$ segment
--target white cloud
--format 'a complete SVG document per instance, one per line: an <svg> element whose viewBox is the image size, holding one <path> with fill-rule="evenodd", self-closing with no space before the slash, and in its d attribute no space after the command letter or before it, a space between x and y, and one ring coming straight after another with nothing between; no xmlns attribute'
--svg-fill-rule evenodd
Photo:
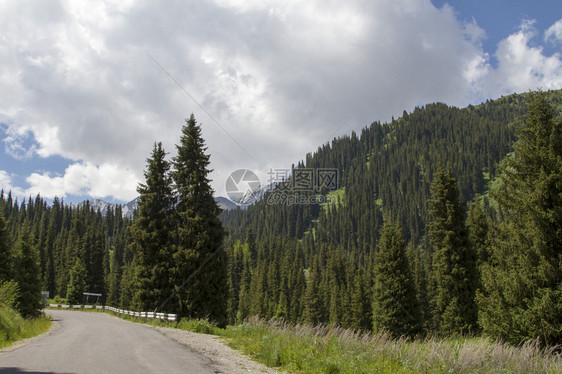
<svg viewBox="0 0 562 374"><path fill-rule="evenodd" d="M562 19L560 19L551 26L545 33L545 38L544 36L545 41L551 40L554 39L553 42L558 42L558 43L562 42Z"/></svg>
<svg viewBox="0 0 562 374"><path fill-rule="evenodd" d="M76 163L67 167L63 175L53 175L49 172L33 173L26 178L29 187L23 188L13 184L13 176L4 170L0 170L0 188L6 192L11 191L14 197L23 198L40 194L43 198L65 198L70 195L79 196L89 196L95 198L112 198L122 201L129 201L137 197L136 188L138 183L135 175L129 170L110 164L105 164L98 166L87 163Z"/></svg>
<svg viewBox="0 0 562 374"><path fill-rule="evenodd" d="M530 42L537 36L537 31L534 27L533 21L524 21L517 32L510 35L499 43L496 55L498 66L494 70L488 67L482 70L481 78L477 83L481 85L482 93L489 97L496 97L502 94L532 90L539 88L546 89L562 89L562 56L557 53L551 56L545 56L542 46L535 46Z"/></svg>
<svg viewBox="0 0 562 374"><path fill-rule="evenodd" d="M271 167L287 167L335 135L357 130L375 120L387 120L423 102L444 101L455 106L507 92L560 86L560 56L545 56L540 48L529 46L535 32L529 25L501 42L497 52L498 68L491 68L481 42L486 33L474 22L461 24L449 5L437 10L429 0L357 0L344 3L328 1L249 1L227 0L187 2L97 1L56 1L39 3L29 0L0 2L0 57L4 63L0 75L0 91L11 92L0 101L0 121L9 124L8 134L33 134L34 143L9 135L4 145L13 147L13 154L48 156L59 155L74 162L61 177L39 172L27 178L34 188L71 193L78 191L101 196L128 196L135 193L132 184L121 185L121 170L137 184L154 141L162 141L166 150L173 153L184 120L192 111L203 126L203 134L210 149L216 192L223 193L224 180L230 171L243 167L266 171ZM212 119L176 84L175 79L212 115ZM550 39L559 36L554 24L544 36Z"/></svg>
<svg viewBox="0 0 562 374"><path fill-rule="evenodd" d="M12 192L12 196L17 197L25 197L26 195L26 191L25 191L21 188L17 186L14 186L12 182L12 177L9 173L4 170L0 170L0 190L3 190L5 193Z"/></svg>
<svg viewBox="0 0 562 374"><path fill-rule="evenodd" d="M118 200L129 201L133 199L136 195L137 180L135 175L128 169L124 169L112 164L105 164L98 166L93 165L89 163L77 163L69 166L65 171L64 176L52 176L47 173L33 173L25 180L31 185L27 193L32 195L39 192L43 197L52 198L56 196L60 197L64 197L68 195L87 195L96 198L102 198L111 196Z"/></svg>
<svg viewBox="0 0 562 374"><path fill-rule="evenodd" d="M9 126L5 132L6 136L3 140L4 144L4 150L6 154L18 160L31 158L36 150L36 146L31 139L33 139L33 135L30 130L24 127L19 127Z"/></svg>

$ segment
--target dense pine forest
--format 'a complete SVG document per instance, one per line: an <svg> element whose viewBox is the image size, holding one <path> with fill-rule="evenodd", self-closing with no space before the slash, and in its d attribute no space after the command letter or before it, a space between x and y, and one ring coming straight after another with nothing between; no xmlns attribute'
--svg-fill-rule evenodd
<svg viewBox="0 0 562 374"><path fill-rule="evenodd" d="M337 168L340 173L339 189L328 193L336 202L325 204L269 204L267 197L245 210L224 212L222 217L229 233L229 318L232 323L256 314L264 318L279 317L291 322L332 323L355 329L388 330L397 336L430 333L444 336L484 332L517 343L522 339L541 337L543 342L561 342L562 286L560 222L559 212L561 155L560 134L561 91L514 95L462 109L438 103L419 108L387 124L374 123L357 134L339 138L308 155L295 168ZM536 168L533 177L521 182L513 170ZM532 239L513 242L509 229L520 233L532 230ZM517 248L528 262L518 260L515 267L506 247ZM532 204L523 197L514 205L514 193L525 190L527 198L542 193ZM538 154L525 160L517 156L530 147ZM529 214L541 209L548 224ZM548 235L541 225L554 226ZM539 266L544 273L536 276L534 266ZM537 252L534 256L525 252L532 246ZM544 174L536 174L544 163Z"/></svg>
<svg viewBox="0 0 562 374"><path fill-rule="evenodd" d="M292 323L335 324L348 328L379 331L384 329L394 336L484 334L514 342L539 337L544 344L562 344L562 337L562 90L512 95L461 109L437 103L415 109L388 123L375 122L360 132L334 139L300 161L292 169L338 169L338 189L302 192L306 195L323 194L331 197L330 203L292 204L273 203L266 197L247 209L219 212L207 179L209 160L199 128L192 116L186 123L175 159L166 161L166 153L157 142L145 169L145 182L138 187L141 202L133 220L123 217L120 206L101 214L88 203L73 207L56 198L51 204L39 196L18 202L7 190L0 194L1 233L8 249L24 242L36 253L41 288L69 302L80 302L83 291L102 293L104 304L142 310L164 310L196 317L206 317L220 324L240 322L254 315L267 319L277 317ZM202 268L193 279L185 279Z"/></svg>
<svg viewBox="0 0 562 374"><path fill-rule="evenodd" d="M185 123L175 157L169 162L160 142L155 144L151 156L147 161L146 181L138 186L140 197L139 207L132 220L123 216L121 207L109 208L104 214L90 206L89 201L76 207L55 199L50 206L39 196L20 203L8 193L0 192L0 210L3 214L0 225L0 255L4 258L5 272L0 279L0 285L18 279L17 249L22 246L35 255L37 270L19 281L19 290L11 294L24 294L25 284L33 285L32 302L24 304L36 311L39 304L40 290L48 291L51 296L71 304L84 304L84 292L102 294L101 303L141 311L163 311L196 318L208 318L220 325L226 325L227 285L227 261L222 244L225 232L218 217L220 210L214 200L208 176L209 155L205 154L205 143L201 136L200 126L192 115ZM200 272L199 276L191 279L190 274Z"/></svg>

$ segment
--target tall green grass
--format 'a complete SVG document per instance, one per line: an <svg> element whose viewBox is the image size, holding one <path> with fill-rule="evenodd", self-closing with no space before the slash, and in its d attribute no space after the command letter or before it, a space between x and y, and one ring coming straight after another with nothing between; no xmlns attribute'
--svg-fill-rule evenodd
<svg viewBox="0 0 562 374"><path fill-rule="evenodd" d="M281 322L252 320L227 329L224 334L229 344L268 366L277 367L290 372L307 373L562 373L562 358L556 348L542 349L538 341L527 341L517 348L506 343L483 338L471 338L450 340L433 338L419 340L393 339L385 334L368 334L332 326L313 327L304 325L291 326Z"/></svg>
<svg viewBox="0 0 562 374"><path fill-rule="evenodd" d="M19 340L29 338L43 333L49 330L52 321L47 317L43 315L39 317L31 319L25 319L20 315L16 309L18 296L20 291L19 285L14 281L0 282L0 348L8 346Z"/></svg>
<svg viewBox="0 0 562 374"><path fill-rule="evenodd" d="M5 305L0 305L0 348L12 345L14 343L20 340L36 336L48 331L51 326L51 321L48 317L44 315L31 319L25 319L15 310Z"/></svg>

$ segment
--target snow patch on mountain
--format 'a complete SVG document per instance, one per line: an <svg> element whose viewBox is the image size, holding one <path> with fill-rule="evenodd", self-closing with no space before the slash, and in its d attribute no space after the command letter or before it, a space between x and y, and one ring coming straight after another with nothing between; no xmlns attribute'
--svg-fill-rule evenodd
<svg viewBox="0 0 562 374"><path fill-rule="evenodd" d="M106 215L109 209L114 211L119 204L121 207L123 217L133 218L135 210L137 210L140 201L140 197L138 197L125 204L110 203L100 199L91 199L75 204L70 204L74 208L82 208L86 206L95 211L100 211L102 215ZM229 199L221 196L214 198L218 206L223 210L230 210L239 208L240 206L233 202Z"/></svg>

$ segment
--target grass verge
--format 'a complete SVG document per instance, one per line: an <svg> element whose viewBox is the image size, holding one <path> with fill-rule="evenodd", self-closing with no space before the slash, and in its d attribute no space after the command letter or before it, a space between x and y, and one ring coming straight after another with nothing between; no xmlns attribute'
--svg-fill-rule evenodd
<svg viewBox="0 0 562 374"><path fill-rule="evenodd" d="M542 349L536 341L528 341L518 347L484 338L444 339L431 338L420 340L392 339L385 334L367 334L335 327L313 327L301 325L294 326L274 321L267 322L254 320L228 328L224 335L229 345L244 352L256 360L270 366L297 373L550 373L562 373L562 358L555 348Z"/></svg>
<svg viewBox="0 0 562 374"><path fill-rule="evenodd" d="M48 316L42 315L38 317L30 319L24 319L17 312L10 308L4 307L0 307L0 348L4 348L13 344L20 340L30 338L45 333L50 329L52 322Z"/></svg>

